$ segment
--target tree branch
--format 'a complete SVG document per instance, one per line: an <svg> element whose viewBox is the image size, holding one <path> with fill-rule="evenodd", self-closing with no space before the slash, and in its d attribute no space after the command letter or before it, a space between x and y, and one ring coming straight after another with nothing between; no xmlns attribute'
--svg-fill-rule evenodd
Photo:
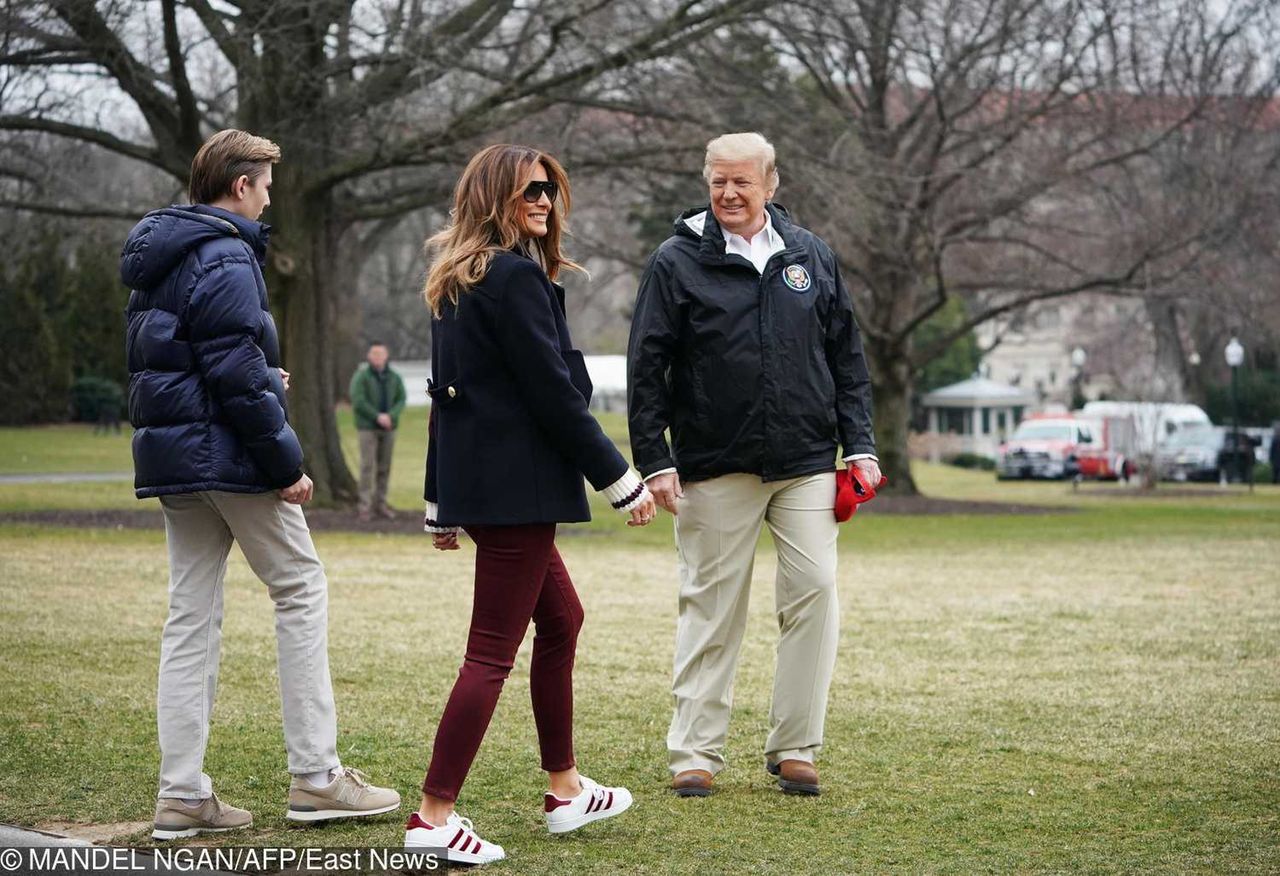
<svg viewBox="0 0 1280 876"><path fill-rule="evenodd" d="M31 118L14 115L0 116L0 129L7 130L41 132L91 143L125 156L147 163L164 170L180 180L184 179L188 169L187 165L175 156L163 153L160 149L126 141L100 129L42 118Z"/></svg>
<svg viewBox="0 0 1280 876"><path fill-rule="evenodd" d="M42 214L78 218L108 219L135 222L146 213L148 209L130 210L85 206L66 206L50 204L38 204L0 198L0 209L16 210Z"/></svg>
<svg viewBox="0 0 1280 876"><path fill-rule="evenodd" d="M179 112L178 131L180 138L191 144L197 144L201 141L200 126L200 114L187 76L185 59L183 55L178 32L176 17L176 0L162 0L164 42L168 60L170 77L177 99Z"/></svg>

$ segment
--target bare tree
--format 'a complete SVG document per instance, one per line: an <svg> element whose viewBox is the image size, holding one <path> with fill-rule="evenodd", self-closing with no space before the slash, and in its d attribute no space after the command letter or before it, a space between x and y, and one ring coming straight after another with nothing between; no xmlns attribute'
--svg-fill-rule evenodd
<svg viewBox="0 0 1280 876"><path fill-rule="evenodd" d="M723 127L763 129L778 144L783 185L778 198L833 245L852 293L872 365L879 453L896 488L915 492L906 449L913 384L922 366L971 328L1040 301L1088 292L1133 294L1149 283L1159 288L1197 262L1206 246L1242 215L1237 203L1210 179L1187 180L1178 197L1196 199L1194 211L1163 192L1134 197L1134 187L1160 176L1144 168L1162 146L1198 125L1214 130L1225 113L1243 128L1274 93L1275 64L1261 60L1269 45L1272 7L1262 0L1216 7L1193 0L836 0L777 4L691 64L692 76L712 89L705 114ZM915 344L916 329L957 295L966 301L969 319L924 349ZM773 45L782 59L766 63L740 46ZM723 95L756 95L750 115Z"/></svg>
<svg viewBox="0 0 1280 876"><path fill-rule="evenodd" d="M592 101L607 109L620 72L685 49L759 4L758 0L529 0L160 0L151 3L116 0L4 0L0 22L0 130L76 139L149 165L182 183L201 140L214 129L235 125L274 139L283 149L269 220L278 228L267 273L288 366L295 374L290 408L321 500L350 501L355 486L341 452L332 408L340 387L333 366L337 307L344 290L352 290L376 223L446 200L459 164L476 144L496 135L518 136L524 121L561 102ZM10 174L17 191L6 206L55 212L121 215L121 206L52 201Z"/></svg>

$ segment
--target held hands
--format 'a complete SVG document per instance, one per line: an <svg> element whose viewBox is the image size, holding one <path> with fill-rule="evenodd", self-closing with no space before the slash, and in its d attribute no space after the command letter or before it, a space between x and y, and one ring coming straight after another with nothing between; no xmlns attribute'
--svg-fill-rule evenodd
<svg viewBox="0 0 1280 876"><path fill-rule="evenodd" d="M630 512L630 519L626 521L628 526L644 526L649 524L653 520L656 515L656 507L654 499L652 495L647 495L643 501Z"/></svg>
<svg viewBox="0 0 1280 876"><path fill-rule="evenodd" d="M301 505L310 500L313 494L313 484L310 478L304 474L299 480L292 485L278 491L279 496L286 502L293 504Z"/></svg>
<svg viewBox="0 0 1280 876"><path fill-rule="evenodd" d="M674 515L678 515L676 500L684 496L678 474L673 472L654 476L646 481L646 485L652 494L656 504Z"/></svg>
<svg viewBox="0 0 1280 876"><path fill-rule="evenodd" d="M278 370L282 381L284 390L288 391L290 387L290 373L280 367Z"/></svg>
<svg viewBox="0 0 1280 876"><path fill-rule="evenodd" d="M389 414L384 412L377 415L376 420L377 425L384 430L391 430L393 425L392 420Z"/></svg>

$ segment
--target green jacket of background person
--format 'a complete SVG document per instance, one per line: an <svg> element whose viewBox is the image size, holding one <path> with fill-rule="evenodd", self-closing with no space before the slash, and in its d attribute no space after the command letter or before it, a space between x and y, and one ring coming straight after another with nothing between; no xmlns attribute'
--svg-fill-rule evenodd
<svg viewBox="0 0 1280 876"><path fill-rule="evenodd" d="M377 418L379 413L386 412L392 420L392 429L398 428L398 421L406 403L406 392L403 380L399 374L388 365L379 371L366 362L357 369L352 378L349 393L354 412L356 428L360 430L378 430Z"/></svg>

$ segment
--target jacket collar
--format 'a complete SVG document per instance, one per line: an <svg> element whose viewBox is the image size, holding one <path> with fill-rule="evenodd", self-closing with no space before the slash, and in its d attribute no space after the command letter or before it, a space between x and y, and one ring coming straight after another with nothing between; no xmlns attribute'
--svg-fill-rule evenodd
<svg viewBox="0 0 1280 876"><path fill-rule="evenodd" d="M533 255L528 246L524 241L519 241L509 250L516 255L527 259L535 263L541 268L542 266L538 259ZM565 287L558 282L548 279L553 289L562 314L567 316L565 296Z"/></svg>
<svg viewBox="0 0 1280 876"><path fill-rule="evenodd" d="M725 254L726 244L724 234L709 205L688 209L677 218L675 228L677 235L699 240L698 259L701 263L720 265L746 263L740 256ZM807 251L798 241L796 230L785 207L768 202L765 207L775 231L781 236L786 248L779 254L791 260L803 257Z"/></svg>
<svg viewBox="0 0 1280 876"><path fill-rule="evenodd" d="M227 210L207 204L195 204L188 209L192 212L216 218L230 224L237 235L248 243L253 250L260 264L265 264L266 251L272 227L264 223L249 219Z"/></svg>

